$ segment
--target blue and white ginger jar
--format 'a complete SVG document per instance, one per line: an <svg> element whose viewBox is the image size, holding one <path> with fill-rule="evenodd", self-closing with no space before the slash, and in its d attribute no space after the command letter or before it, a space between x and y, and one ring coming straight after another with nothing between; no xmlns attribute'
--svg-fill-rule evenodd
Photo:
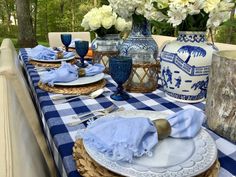
<svg viewBox="0 0 236 177"><path fill-rule="evenodd" d="M161 78L164 89L167 96L173 99L181 102L194 103L203 101L205 99L207 91L209 69L211 64L213 52L217 49L211 44L207 43L206 36L206 32L194 32L190 31L188 32L179 32L177 40L167 43L162 49L160 54L161 70Z"/></svg>
<svg viewBox="0 0 236 177"><path fill-rule="evenodd" d="M120 46L119 51L121 56L128 56L132 57L133 65L133 71L125 85L126 91L137 92L151 92L157 89L157 76L159 68L159 61L157 60L158 52L158 47L155 41L152 37L151 32L151 28L150 24L146 18L137 15L133 15L132 20L132 28L131 32L128 37ZM143 67L148 64L153 67L149 67L148 70Z"/></svg>

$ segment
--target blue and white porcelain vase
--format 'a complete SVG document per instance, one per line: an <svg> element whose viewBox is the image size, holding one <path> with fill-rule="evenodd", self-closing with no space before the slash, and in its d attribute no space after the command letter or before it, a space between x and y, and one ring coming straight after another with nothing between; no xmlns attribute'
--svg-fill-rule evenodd
<svg viewBox="0 0 236 177"><path fill-rule="evenodd" d="M161 78L164 89L167 96L173 99L181 102L192 103L200 102L204 100L206 96L207 90L209 69L211 64L213 51L214 53L215 49L212 44L207 43L206 36L206 32L194 32L190 31L184 32L179 32L177 40L167 43L162 49L160 54L161 68Z"/></svg>
<svg viewBox="0 0 236 177"><path fill-rule="evenodd" d="M131 32L128 37L120 46L120 56L128 56L132 57L133 63L133 71L130 77L125 86L127 91L140 92L150 92L157 89L157 72L159 68L157 68L157 62L159 67L159 62L157 59L158 51L158 47L155 41L152 37L151 32L151 27L147 19L142 16L133 15L132 20L132 28ZM147 67L146 68L147 64L153 65L153 67Z"/></svg>

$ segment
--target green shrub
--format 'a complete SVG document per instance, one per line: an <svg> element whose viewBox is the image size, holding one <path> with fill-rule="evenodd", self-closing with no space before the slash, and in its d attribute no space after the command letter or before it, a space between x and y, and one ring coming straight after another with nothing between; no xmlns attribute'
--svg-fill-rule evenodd
<svg viewBox="0 0 236 177"><path fill-rule="evenodd" d="M216 42L227 43L236 44L236 18L232 19L231 19L226 22L221 26L217 29L215 38L216 40ZM229 31L232 30L231 32ZM232 36L229 36L230 35Z"/></svg>
<svg viewBox="0 0 236 177"><path fill-rule="evenodd" d="M0 24L0 32L1 36L0 37L9 38L17 38L18 30L17 26L10 25L12 26L9 27L9 31L8 32L8 27L6 25Z"/></svg>

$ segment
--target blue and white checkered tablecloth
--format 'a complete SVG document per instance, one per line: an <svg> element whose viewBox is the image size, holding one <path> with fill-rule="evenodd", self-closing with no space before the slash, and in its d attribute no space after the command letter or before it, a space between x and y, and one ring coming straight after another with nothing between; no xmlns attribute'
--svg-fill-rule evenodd
<svg viewBox="0 0 236 177"><path fill-rule="evenodd" d="M105 108L109 106L113 103L119 107L125 107L126 110L147 110L160 111L171 114L173 113L190 107L204 110L205 103L190 104L186 104L170 100L165 96L163 91L161 88L151 93L141 94L143 93L130 93L131 97L129 100L116 102L110 99L110 94L115 90L116 86L110 76L106 75L107 83L105 89L111 92L106 93L95 99L91 99L84 97L62 104L54 104L50 98L53 94L40 90L37 84L40 78L38 73L32 65L28 63L27 49L20 49L20 55L24 65L32 91L42 115L42 121L44 130L47 137L58 169L62 177L79 177L80 175L76 169L72 154L72 148L74 144L77 131L78 128L84 128L87 124L81 124L74 127L67 127L65 124L73 121L72 117L73 115L94 110ZM221 166L220 173L220 177L229 177L236 176L236 145L231 143L223 138L208 130L215 141L218 149L218 156Z"/></svg>

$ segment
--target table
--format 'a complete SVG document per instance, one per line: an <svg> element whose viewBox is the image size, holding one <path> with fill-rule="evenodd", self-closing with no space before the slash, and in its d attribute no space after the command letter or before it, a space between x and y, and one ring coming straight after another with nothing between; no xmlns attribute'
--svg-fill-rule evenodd
<svg viewBox="0 0 236 177"><path fill-rule="evenodd" d="M72 154L72 150L75 140L77 129L86 127L86 123L84 123L74 127L69 127L65 124L72 121L72 115L105 108L114 103L117 107L125 107L126 110L145 110L160 111L171 114L183 109L192 108L204 110L205 108L205 102L194 104L187 104L174 101L168 99L160 86L157 90L151 93L141 94L143 93L130 93L131 97L129 100L116 102L110 99L110 95L116 88L115 82L111 78L109 75L104 76L107 80L106 90L111 92L106 93L95 99L91 99L84 97L62 104L54 104L51 99L52 94L39 89L38 85L37 85L40 78L38 73L32 65L28 63L28 56L27 51L31 49L20 49L19 55L22 61L33 94L39 110L41 114L41 121L57 167L59 172L62 177L78 177L80 176L76 169ZM229 177L236 176L236 145L213 133L212 131L208 130L215 141L218 149L218 156L221 166L219 177Z"/></svg>

